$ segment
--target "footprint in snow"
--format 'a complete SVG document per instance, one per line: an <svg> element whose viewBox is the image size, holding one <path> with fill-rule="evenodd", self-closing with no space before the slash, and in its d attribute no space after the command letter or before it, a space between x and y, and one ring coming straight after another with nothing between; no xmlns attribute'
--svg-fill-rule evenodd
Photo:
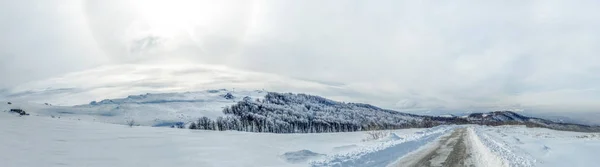
<svg viewBox="0 0 600 167"><path fill-rule="evenodd" d="M544 150L550 150L551 148L545 145L543 147Z"/></svg>
<svg viewBox="0 0 600 167"><path fill-rule="evenodd" d="M543 149L544 151L547 156L551 151L551 148L545 145L544 144Z"/></svg>

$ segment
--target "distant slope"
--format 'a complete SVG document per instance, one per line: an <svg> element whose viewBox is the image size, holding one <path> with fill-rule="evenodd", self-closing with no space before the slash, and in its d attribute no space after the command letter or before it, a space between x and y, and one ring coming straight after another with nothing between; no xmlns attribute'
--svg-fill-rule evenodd
<svg viewBox="0 0 600 167"><path fill-rule="evenodd" d="M289 133L305 133L338 132L391 129L406 128L423 128L441 125L454 124L506 125L526 125L530 127L541 127L559 130L590 132L600 131L600 127L575 124L558 123L538 118L528 117L509 111L501 111L486 113L475 113L464 117L450 116L421 116L382 109L368 104L336 102L322 97L303 94L281 93L270 92L261 100L244 100L223 110L227 117L220 117L215 120L207 118L202 118L192 125L191 129L216 130L234 130L256 132Z"/></svg>
<svg viewBox="0 0 600 167"><path fill-rule="evenodd" d="M207 117L213 119L224 115L222 111L225 107L233 105L242 100L246 97L254 99L259 99L265 96L267 92L259 91L232 91L223 89L217 90L210 90L198 92L171 93L132 95L125 98L115 99L106 99L99 102L93 101L88 104L72 106L55 106L31 104L13 104L8 106L4 103L0 104L4 111L10 108L21 108L36 115L46 116L64 119L84 120L117 124L125 124L130 120L134 120L136 125L149 126L170 126L176 124L184 124L196 120L200 117Z"/></svg>
<svg viewBox="0 0 600 167"><path fill-rule="evenodd" d="M234 130L254 132L291 133L306 133L339 132L392 129L409 128L426 128L446 124L467 124L465 119L454 117L435 117L415 115L384 109L367 104L338 102L317 96L303 94L281 93L270 92L261 100L249 100L241 101L227 108L223 111L227 116L213 120L206 118L201 118L196 123L191 125L191 129L214 130Z"/></svg>
<svg viewBox="0 0 600 167"><path fill-rule="evenodd" d="M420 116L382 109L368 104L338 102L321 97L303 94L281 93L270 92L261 100L251 100L241 101L234 105L225 109L223 112L229 115L229 119L224 119L216 122L219 130L238 130L258 132L293 133L298 132L302 133L321 132L342 132L366 130L388 129L392 129L416 127L424 127L428 125L423 124L424 117Z"/></svg>
<svg viewBox="0 0 600 167"><path fill-rule="evenodd" d="M118 124L126 124L132 120L138 125L147 126L162 126L185 125L192 129L215 130L233 130L253 132L296 133L343 132L355 131L412 128L424 128L442 125L457 124L504 125L526 125L530 127L541 127L559 130L580 131L585 132L600 131L600 127L583 125L554 122L549 120L525 116L509 111L501 111L486 113L476 113L461 117L452 115L436 116L424 116L405 113L384 109L367 104L338 102L318 96L303 94L283 93L256 91L232 91L222 89L197 92L150 94L136 95L118 99L108 99L97 102L93 101L88 104L73 106L60 106L25 104L0 104L3 110L8 110L14 108L21 108L33 115L47 116L63 119L85 120Z"/></svg>
<svg viewBox="0 0 600 167"><path fill-rule="evenodd" d="M574 131L587 132L600 132L600 127L596 126L567 123L556 122L549 120L538 118L525 116L509 111L494 111L496 112L482 113L474 113L467 116L461 117L467 119L469 123L473 124L490 125L526 125L529 127L540 127L558 130Z"/></svg>

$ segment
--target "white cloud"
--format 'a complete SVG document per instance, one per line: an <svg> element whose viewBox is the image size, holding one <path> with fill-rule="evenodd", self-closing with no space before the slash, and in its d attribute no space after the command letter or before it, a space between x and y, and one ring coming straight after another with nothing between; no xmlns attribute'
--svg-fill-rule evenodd
<svg viewBox="0 0 600 167"><path fill-rule="evenodd" d="M517 107L526 111L547 110L568 111L598 111L600 106L594 104L600 97L594 94L599 88L600 54L600 13L595 8L600 2L594 1L469 1L271 1L258 0L250 1L195 1L187 0L165 1L155 0L141 5L135 0L84 1L44 2L41 8L27 8L41 1L25 1L3 2L0 9L20 7L13 10L0 10L9 13L0 17L10 23L9 29L0 29L0 45L4 73L0 72L0 77L11 81L0 86L9 88L19 83L90 68L100 64L112 66L124 62L138 64L176 62L203 64L217 64L245 71L254 71L319 85L310 89L298 89L285 86L262 85L285 91L307 91L343 100L373 103L388 108L399 109L464 111L469 110L487 110ZM189 81L176 79L167 86L184 85ZM202 88L204 83L192 82L196 84L185 89ZM145 40L138 46L140 39L159 39L150 45ZM413 102L398 104L404 98ZM66 10L55 10L71 3ZM21 70L33 75L21 75ZM161 85L170 80L160 80Z"/></svg>
<svg viewBox="0 0 600 167"><path fill-rule="evenodd" d="M415 101L408 99L405 99L401 100L396 103L396 107L399 109L411 109L417 107L417 103Z"/></svg>

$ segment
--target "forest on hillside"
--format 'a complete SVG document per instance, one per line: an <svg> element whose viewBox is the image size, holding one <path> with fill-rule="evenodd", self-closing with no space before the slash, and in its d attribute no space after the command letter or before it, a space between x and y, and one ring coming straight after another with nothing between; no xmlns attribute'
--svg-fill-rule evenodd
<svg viewBox="0 0 600 167"><path fill-rule="evenodd" d="M303 94L281 93L269 92L264 99L256 99L244 98L244 100L224 109L225 117L219 117L215 120L203 117L189 126L190 129L213 130L232 130L252 132L289 133L313 133L336 132L346 132L370 130L377 130L410 128L431 127L443 124L458 124L465 123L464 120L451 118L421 116L383 109L367 104L338 102L317 96Z"/></svg>

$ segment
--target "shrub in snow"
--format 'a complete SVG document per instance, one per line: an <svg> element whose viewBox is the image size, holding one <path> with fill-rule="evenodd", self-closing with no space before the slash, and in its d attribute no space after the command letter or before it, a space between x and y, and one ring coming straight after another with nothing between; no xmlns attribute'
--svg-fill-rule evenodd
<svg viewBox="0 0 600 167"><path fill-rule="evenodd" d="M127 123L128 126L131 127L135 125L135 121L132 119L130 120L128 120Z"/></svg>
<svg viewBox="0 0 600 167"><path fill-rule="evenodd" d="M543 147L544 150L551 150L551 148L545 145Z"/></svg>
<svg viewBox="0 0 600 167"><path fill-rule="evenodd" d="M189 129L197 129L197 126L195 122L192 122L189 127Z"/></svg>
<svg viewBox="0 0 600 167"><path fill-rule="evenodd" d="M25 110L19 109L10 109L10 112L16 113L22 116L25 115L30 115L24 111Z"/></svg>
<svg viewBox="0 0 600 167"><path fill-rule="evenodd" d="M230 100L236 98L230 93L228 93L223 96L225 99L229 99Z"/></svg>
<svg viewBox="0 0 600 167"><path fill-rule="evenodd" d="M175 125L176 128L183 129L185 128L185 124L182 122L177 122Z"/></svg>
<svg viewBox="0 0 600 167"><path fill-rule="evenodd" d="M365 141L378 140L383 138L389 135L392 132L386 131L366 131L367 138L363 139L363 141Z"/></svg>

